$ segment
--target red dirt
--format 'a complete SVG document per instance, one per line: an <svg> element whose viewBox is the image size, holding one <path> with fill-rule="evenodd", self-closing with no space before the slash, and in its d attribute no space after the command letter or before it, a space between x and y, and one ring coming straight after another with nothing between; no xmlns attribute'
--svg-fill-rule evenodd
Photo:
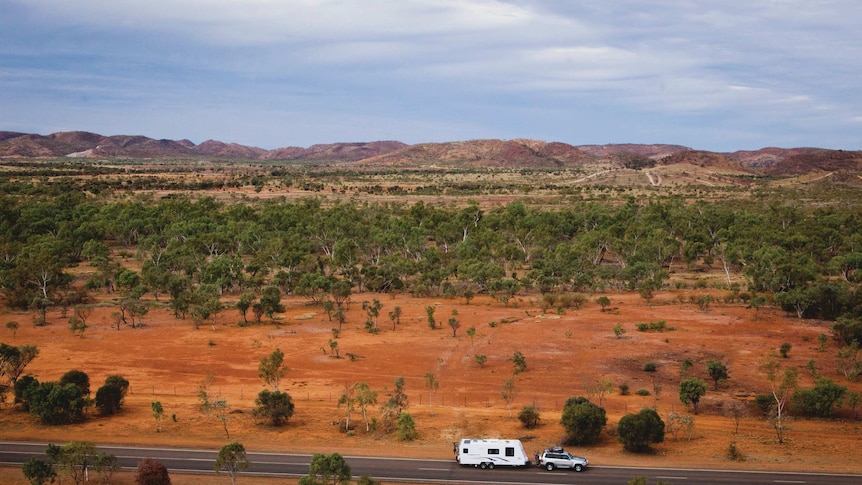
<svg viewBox="0 0 862 485"><path fill-rule="evenodd" d="M826 352L818 351L817 335L829 332L827 322L797 320L772 309L753 310L733 305L715 305L707 313L686 302L693 291L659 293L650 305L636 295L608 294L614 310L604 312L592 301L580 309L544 315L533 302L538 296L520 297L506 305L486 298L471 301L414 299L403 295L356 294L338 343L341 356L355 354L355 360L328 355L332 326L323 312L299 299L289 299L278 323L240 327L236 310L224 310L214 331L206 324L196 331L190 320L178 320L162 309L153 309L145 318L145 328L110 328L111 306L101 304L88 319L89 327L82 338L70 335L66 319L51 312L46 327L33 327L29 313L1 313L2 341L12 345L36 344L41 352L27 370L42 381L58 379L66 370L79 369L89 374L94 392L108 375L121 374L132 383L123 412L111 418L94 416L79 425L56 427L42 426L7 404L0 411L0 439L57 442L76 440L124 444L217 447L229 442L219 422L197 411L196 387L209 372L216 378L212 389L224 395L233 412L228 420L229 436L254 451L314 452L451 459L452 442L462 437L520 437L529 451L560 443L559 414L567 397L585 395L585 386L606 378L614 384L614 392L603 400L612 430L622 415L657 404L659 413L689 412L678 400L680 362L687 358L696 364L690 373L709 382L691 442L668 435L652 454L629 454L607 433L599 445L576 449L596 465L624 465L791 470L862 473L856 452L862 443L862 426L845 409L837 420L793 420L785 444L777 444L774 432L751 403L755 394L768 392L768 380L756 370L760 359L785 341L794 345L783 365L799 366L802 385L810 386L814 378L803 368L812 359L820 372L843 385L849 384L835 373L835 343L830 341ZM397 376L403 376L420 439L406 443L378 432L365 433L360 414L354 414L355 435L347 436L338 425L345 412L335 404L346 383L368 382L383 401ZM297 411L287 426L277 428L256 424L250 415L257 393L264 388L257 369L260 359L280 347L290 368L280 387L293 395ZM504 380L513 376L513 352L523 352L529 369L515 377L517 396L511 414L531 402L541 410L542 424L528 431L507 411L499 391ZM378 297L383 305L377 336L365 332L361 301ZM721 415L720 406L736 398L750 403L750 413L734 436L732 419ZM728 363L730 379L714 392L704 364L712 358ZM435 305L438 326L456 311L461 326L454 338L448 326L432 331L426 323L426 305ZM635 323L663 320L675 330L658 333L637 332ZM160 400L169 417L158 434L149 403ZM440 383L431 408L423 376L433 371ZM732 441L748 460L731 463L723 456ZM386 313L397 305L404 309L401 323L394 332ZM636 389L654 390L653 375L661 388L658 399L635 395ZM659 371L652 375L640 370L647 361L656 362ZM622 397L615 386L628 382L633 394ZM5 323L18 320L20 328L14 338ZM628 332L615 339L613 327L620 322ZM478 367L475 354L487 355L486 366ZM474 340L465 334L471 325L478 329ZM859 383L849 383L850 390L861 391Z"/></svg>

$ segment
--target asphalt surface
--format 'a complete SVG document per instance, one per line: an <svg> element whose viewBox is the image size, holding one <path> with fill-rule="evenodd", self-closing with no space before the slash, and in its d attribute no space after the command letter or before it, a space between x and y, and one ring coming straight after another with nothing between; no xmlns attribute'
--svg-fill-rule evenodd
<svg viewBox="0 0 862 485"><path fill-rule="evenodd" d="M582 473L566 470L557 470L550 472L538 467L528 467L512 469L499 467L489 470L461 466L453 460L430 460L345 456L355 478L366 474L384 482L405 482L455 484L565 484L616 485L625 484L636 476L644 476L650 484L660 480L667 484L737 484L741 485L792 484L855 485L862 484L862 475L822 474L660 468L611 467L592 464ZM98 446L99 451L115 455L124 469L135 469L142 458L153 458L163 463L173 473L213 473L217 450L149 448L108 446ZM311 455L247 452L251 467L240 475L261 475L279 477L297 477L308 473ZM45 458L46 443L0 442L0 466L20 466L32 457Z"/></svg>

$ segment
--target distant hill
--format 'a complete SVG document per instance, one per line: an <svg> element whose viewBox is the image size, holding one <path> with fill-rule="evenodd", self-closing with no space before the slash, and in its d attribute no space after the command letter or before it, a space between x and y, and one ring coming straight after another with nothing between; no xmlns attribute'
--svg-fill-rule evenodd
<svg viewBox="0 0 862 485"><path fill-rule="evenodd" d="M818 172L862 173L862 151L849 151L814 148L763 148L759 150L719 153L692 149L684 146L663 144L619 144L575 146L563 143L524 139L504 140L476 140L408 145L397 141L321 144L308 147L287 147L270 150L214 140L208 140L197 145L188 140L157 140L142 136L105 136L88 132L75 131L42 135L0 131L0 157L35 158L79 157L86 158L209 158L259 160L286 160L311 163L348 164L358 167L454 167L571 168L591 164L602 164L611 167L639 169L680 164L685 164L719 170L776 176L796 176Z"/></svg>

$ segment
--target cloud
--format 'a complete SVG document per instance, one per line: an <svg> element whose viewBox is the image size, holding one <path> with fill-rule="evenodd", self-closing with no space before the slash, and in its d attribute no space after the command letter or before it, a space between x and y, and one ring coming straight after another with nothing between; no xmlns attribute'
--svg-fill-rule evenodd
<svg viewBox="0 0 862 485"><path fill-rule="evenodd" d="M841 140L861 140L854 119L862 109L857 90L862 73L862 30L855 25L862 16L862 2L851 0L772 0L680 2L675 0L618 0L611 2L574 2L563 0L129 0L3 0L5 19L0 18L1 91L8 96L70 104L112 102L143 113L157 124L156 107L181 107L193 111L221 105L237 124L254 125L254 116L278 120L278 112L330 120L331 131L323 123L313 124L321 137L358 132L347 128L355 122L381 127L387 120L406 134L394 138L421 139L423 130L440 135L448 124L453 140L463 133L485 134L522 132L560 134L546 119L580 125L602 117L607 124L589 129L615 130L619 119L646 120L655 127L667 126L669 136L691 130L711 131L709 118L746 127L736 132L773 137L780 129L821 137L825 129L840 132ZM801 117L802 113L830 113L825 118ZM263 145L280 145L271 132ZM0 111L12 105L0 98ZM642 133L658 133L652 128L637 128ZM301 125L300 130L311 137L311 129Z"/></svg>

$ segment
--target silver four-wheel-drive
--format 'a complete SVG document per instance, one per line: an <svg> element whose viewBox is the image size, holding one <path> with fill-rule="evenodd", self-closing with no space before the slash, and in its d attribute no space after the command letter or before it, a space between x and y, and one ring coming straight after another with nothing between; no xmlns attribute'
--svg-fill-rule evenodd
<svg viewBox="0 0 862 485"><path fill-rule="evenodd" d="M559 468L571 469L579 473L588 466L588 461L586 458L573 455L561 448L551 448L544 451L539 458L537 465L543 467L549 471Z"/></svg>

